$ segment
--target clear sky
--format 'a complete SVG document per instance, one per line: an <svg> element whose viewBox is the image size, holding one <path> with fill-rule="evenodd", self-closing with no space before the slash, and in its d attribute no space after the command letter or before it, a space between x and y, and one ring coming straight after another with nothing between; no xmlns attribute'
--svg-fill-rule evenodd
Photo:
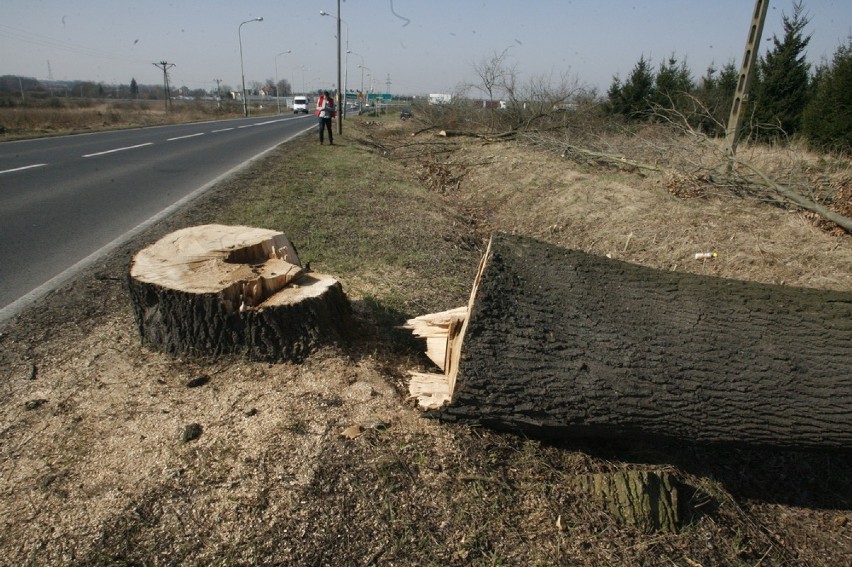
<svg viewBox="0 0 852 567"><path fill-rule="evenodd" d="M604 93L615 75L625 78L642 54L656 66L674 52L679 61L685 60L697 80L712 61L719 66L731 60L740 65L754 0L348 0L340 2L344 45L348 39L348 87L360 87L363 64L365 82L384 92L389 76L391 93L414 94L455 91L460 84L474 81L473 64L507 49L507 63L516 66L522 78L567 74ZM170 75L171 85L214 90L218 79L235 88L240 88L240 29L246 82L276 78L289 80L296 90L326 87L336 84L336 18L320 16L320 10L337 14L337 0L140 0L0 0L0 74L59 80L88 80L110 84L128 84L133 77L140 84L162 84L162 71L152 64L164 60L175 64ZM813 35L807 53L811 63L830 58L852 33L852 0L804 0L811 21L805 32ZM782 13L792 14L793 0L771 0L761 53L765 51L773 34L782 35ZM260 16L264 21L239 24Z"/></svg>

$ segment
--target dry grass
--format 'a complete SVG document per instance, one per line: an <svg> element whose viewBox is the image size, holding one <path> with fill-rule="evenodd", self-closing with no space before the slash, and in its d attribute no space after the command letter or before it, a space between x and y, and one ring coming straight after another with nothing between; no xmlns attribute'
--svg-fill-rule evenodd
<svg viewBox="0 0 852 567"><path fill-rule="evenodd" d="M74 103L65 102L61 99L54 99L57 104L37 106L0 107L0 142L37 136L50 136L113 129L152 126L242 116L242 106L231 103L218 108L215 103L174 101L170 111L166 112L163 101L85 101ZM262 109L253 109L253 114L262 113Z"/></svg>
<svg viewBox="0 0 852 567"><path fill-rule="evenodd" d="M483 211L505 230L533 236L560 245L654 267L771 283L844 290L852 290L852 251L848 245L849 237L828 238L800 211L782 209L753 200L720 195L684 199L668 194L666 178L662 176L642 177L635 174L614 171L607 173L576 171L563 161L561 168L553 165L558 156L527 148L487 146L474 149L464 158L473 162L492 157L494 164L465 186L463 199L494 204L495 209ZM694 255L700 252L715 252L719 255L711 261L695 261Z"/></svg>
<svg viewBox="0 0 852 567"><path fill-rule="evenodd" d="M219 187L189 209L163 223L18 320L0 334L0 565L459 565L655 565L832 566L852 563L852 493L850 456L638 443L552 443L424 420L405 401L406 370L428 367L418 344L394 327L407 317L459 305L469 291L483 241L492 230L524 233L563 245L659 267L769 282L851 290L852 238L826 235L799 213L725 193L685 199L671 195L666 177L575 164L548 152L518 144L411 137L415 124L381 120L350 125L337 147L318 146L313 138L298 139ZM338 276L352 300L360 335L348 346L320 351L301 364L270 364L228 359L178 359L140 347L124 283L130 254L176 228L209 222L239 223L284 230L313 268ZM648 533L618 521L578 488L577 476L621 470L664 470L691 488L687 500L691 521L677 533ZM183 443L181 433L192 422L202 426L200 438ZM696 262L692 254L712 248L720 254L714 261ZM457 183L435 183L430 171L444 172ZM363 428L357 439L340 436L353 423ZM186 384L201 375L211 378L205 386L191 389Z"/></svg>

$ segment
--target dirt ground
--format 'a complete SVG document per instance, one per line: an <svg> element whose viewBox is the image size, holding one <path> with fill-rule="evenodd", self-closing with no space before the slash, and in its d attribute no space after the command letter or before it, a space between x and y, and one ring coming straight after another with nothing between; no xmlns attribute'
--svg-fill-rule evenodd
<svg viewBox="0 0 852 567"><path fill-rule="evenodd" d="M560 444L425 420L405 398L407 370L427 367L416 343L390 327L421 304L453 308L464 298L410 299L406 313L388 307L393 291L356 270L337 274L352 302L361 334L350 344L322 349L300 364L255 362L228 358L179 358L141 346L126 289L127 267L134 251L177 228L214 221L245 188L244 180L265 170L293 176L297 166L276 152L138 238L1 329L0 352L0 565L399 565L751 565L852 565L852 458L847 455L657 444L579 442ZM341 140L341 151L354 152L365 168L380 168L422 188L422 215L451 215L455 234L439 232L421 246L456 243L458 263L445 267L449 278L471 283L484 239L493 230L517 232L559 244L656 267L783 284L852 291L852 238L818 230L802 212L721 194L683 200L671 194L664 178L574 164L513 142L452 141L439 156L430 143L413 149L408 125L364 122ZM623 522L578 489L578 476L626 470L665 471L691 487L690 520L677 533L649 531ZM415 268L392 270L412 288L426 288ZM299 152L320 152L312 138L294 141ZM695 252L716 251L710 261L694 261ZM387 219L364 217L363 223L393 223ZM374 143L395 149L382 155Z"/></svg>

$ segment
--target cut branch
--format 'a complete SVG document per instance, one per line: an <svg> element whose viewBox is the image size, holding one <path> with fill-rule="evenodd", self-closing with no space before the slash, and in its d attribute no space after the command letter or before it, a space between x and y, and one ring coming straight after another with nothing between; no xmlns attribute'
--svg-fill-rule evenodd
<svg viewBox="0 0 852 567"><path fill-rule="evenodd" d="M659 172L665 171L657 166L629 159L618 155L592 151L572 145L562 145L563 156L567 154L579 155L597 160L622 166L626 166L638 169L644 169Z"/></svg>
<svg viewBox="0 0 852 567"><path fill-rule="evenodd" d="M436 135L443 137L472 137L481 139L492 140L508 139L516 136L518 132L514 130L500 133L491 133L485 134L477 132L453 130L441 130Z"/></svg>
<svg viewBox="0 0 852 567"><path fill-rule="evenodd" d="M841 227L852 235L852 219L851 219L824 207L789 188L775 182L767 175L758 168L752 164L743 160L736 158L735 162L749 169L759 176L767 188L805 209L816 213Z"/></svg>

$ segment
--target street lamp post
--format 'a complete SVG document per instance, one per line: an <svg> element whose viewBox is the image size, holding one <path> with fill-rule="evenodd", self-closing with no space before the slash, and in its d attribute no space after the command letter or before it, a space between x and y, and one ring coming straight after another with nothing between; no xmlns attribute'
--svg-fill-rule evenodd
<svg viewBox="0 0 852 567"><path fill-rule="evenodd" d="M351 53L358 56L361 60L361 64L357 67L362 68L361 75L362 75L361 86L361 94L363 94L363 70L364 60L363 56L358 53L351 50L348 50L346 54Z"/></svg>
<svg viewBox="0 0 852 567"><path fill-rule="evenodd" d="M263 21L263 17L258 17L253 19L242 22L238 28L238 33L240 52L241 71L242 79L242 90L244 105L244 116L248 117L249 115L247 98L246 93L244 70L242 45L241 38L241 28L244 24L256 21L259 22Z"/></svg>
<svg viewBox="0 0 852 567"><path fill-rule="evenodd" d="M358 65L361 69L361 92L363 97L364 95L364 99L362 102L362 109L367 104L368 98L364 89L364 71L365 69L371 72L370 68L363 65ZM372 75L368 72L368 76L372 77Z"/></svg>
<svg viewBox="0 0 852 567"><path fill-rule="evenodd" d="M305 95L307 95L306 91L305 90L306 86L305 79L305 70L308 68L303 64L295 67L295 69L299 69L301 70L301 74L302 82L301 80L302 88L301 93Z"/></svg>
<svg viewBox="0 0 852 567"><path fill-rule="evenodd" d="M345 93L342 93L342 89L341 54L341 26L342 20L340 16L341 12L340 4L340 0L337 0L337 84L337 99L338 110L341 106L341 96L345 96ZM342 119L343 115L341 111L337 112L338 134L342 135L343 125ZM331 15L331 14L321 11L320 13L322 16ZM348 42L348 23L347 25L347 44Z"/></svg>
<svg viewBox="0 0 852 567"><path fill-rule="evenodd" d="M344 67L344 77L343 82L344 100L343 109L342 107L344 121L346 118L346 111L348 95L348 54L351 52L348 48L348 39L349 33L347 24L347 35L345 56Z"/></svg>
<svg viewBox="0 0 852 567"><path fill-rule="evenodd" d="M279 115L280 113L280 99L279 86L278 73L277 60L278 56L291 53L291 49L283 52L279 53L275 56L275 85L276 93L277 109Z"/></svg>

